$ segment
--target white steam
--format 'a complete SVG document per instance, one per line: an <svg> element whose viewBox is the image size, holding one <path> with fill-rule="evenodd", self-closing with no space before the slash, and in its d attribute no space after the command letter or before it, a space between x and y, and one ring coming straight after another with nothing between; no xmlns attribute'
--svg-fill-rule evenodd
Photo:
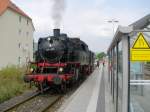
<svg viewBox="0 0 150 112"><path fill-rule="evenodd" d="M52 0L53 3L52 8L52 18L54 22L54 27L56 28L60 28L62 19L64 14L64 12L66 8L66 0Z"/></svg>

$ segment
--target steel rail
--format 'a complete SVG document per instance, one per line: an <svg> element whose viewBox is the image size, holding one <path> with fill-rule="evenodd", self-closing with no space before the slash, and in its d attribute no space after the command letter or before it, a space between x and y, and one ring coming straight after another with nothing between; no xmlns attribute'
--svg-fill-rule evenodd
<svg viewBox="0 0 150 112"><path fill-rule="evenodd" d="M24 103L34 98L39 95L40 95L41 92L39 91L34 91L32 92L26 93L20 96L16 97L4 102L5 103L0 104L0 112L6 112ZM45 88L44 91L48 90L50 88Z"/></svg>
<svg viewBox="0 0 150 112"><path fill-rule="evenodd" d="M27 97L23 99L20 98L23 98L19 96L18 98L17 96L18 101L13 102L14 99L10 99L10 100L5 102L1 104L0 105L0 112L6 112L24 103L35 97L41 93L39 92L32 92L34 93L30 93L28 94L32 94ZM16 100L16 99L15 98L15 100ZM20 99L21 99L21 100L20 101Z"/></svg>

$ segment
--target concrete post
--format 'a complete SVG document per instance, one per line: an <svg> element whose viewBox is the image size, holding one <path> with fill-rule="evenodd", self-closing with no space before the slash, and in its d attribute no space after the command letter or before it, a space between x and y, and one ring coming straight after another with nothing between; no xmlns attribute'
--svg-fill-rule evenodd
<svg viewBox="0 0 150 112"><path fill-rule="evenodd" d="M129 60L128 59L129 55L128 46L129 46L128 39L128 35L124 35L122 39L122 43L123 53L123 93L122 108L122 112L128 112L128 76L129 74L128 75L129 71L128 73L129 69Z"/></svg>

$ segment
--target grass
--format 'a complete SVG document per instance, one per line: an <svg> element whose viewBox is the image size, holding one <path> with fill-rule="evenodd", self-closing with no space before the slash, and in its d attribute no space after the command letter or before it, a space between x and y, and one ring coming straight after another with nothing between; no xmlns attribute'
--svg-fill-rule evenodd
<svg viewBox="0 0 150 112"><path fill-rule="evenodd" d="M7 67L2 69L1 71L0 69L0 103L1 103L13 97L21 94L25 91L29 89L29 85L25 84L23 80L23 76L25 72L26 71L22 68L19 68L15 66L10 66L12 67Z"/></svg>

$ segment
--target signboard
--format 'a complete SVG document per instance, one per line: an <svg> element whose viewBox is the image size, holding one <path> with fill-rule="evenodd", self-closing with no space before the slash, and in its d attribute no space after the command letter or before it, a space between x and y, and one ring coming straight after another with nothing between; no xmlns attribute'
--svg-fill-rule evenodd
<svg viewBox="0 0 150 112"><path fill-rule="evenodd" d="M147 41L142 33L139 33L137 38L134 43L131 49L130 50L130 60L133 61L150 61L150 47L148 41Z"/></svg>

